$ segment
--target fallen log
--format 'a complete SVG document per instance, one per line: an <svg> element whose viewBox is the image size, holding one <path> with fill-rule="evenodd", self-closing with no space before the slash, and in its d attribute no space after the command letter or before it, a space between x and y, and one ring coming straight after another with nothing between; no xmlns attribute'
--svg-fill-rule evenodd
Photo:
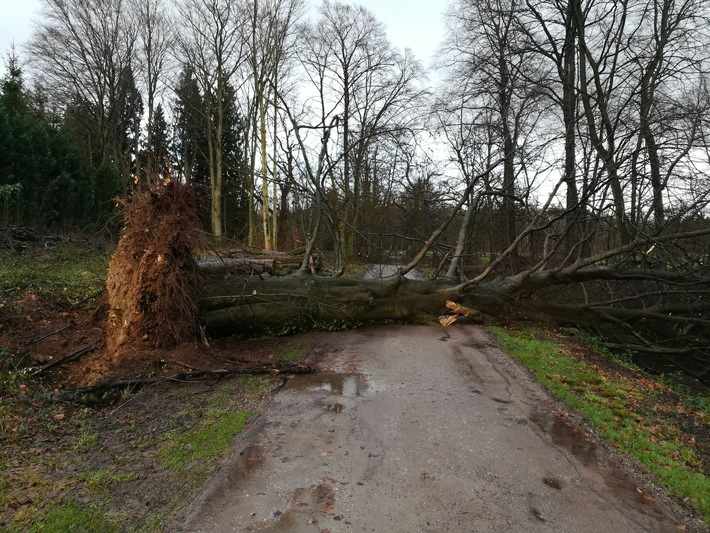
<svg viewBox="0 0 710 533"><path fill-rule="evenodd" d="M450 280L412 280L400 277L381 279L356 279L303 275L261 280L257 278L207 281L202 285L202 322L208 334L218 336L241 334L281 334L310 329L339 329L377 322L433 323L440 314L447 312L446 302L450 301L464 307L480 321L487 322L495 319L536 321L556 325L574 324L597 332L602 324L636 323L649 325L658 321L667 322L680 312L684 321L701 319L687 316L689 312L700 313L710 311L710 304L704 301L691 305L682 299L657 305L622 307L610 302L599 303L559 302L554 298L544 298L537 295L543 290L567 286L571 283L590 281L589 273L583 270L568 273L550 270L480 282L455 283ZM595 273L597 279L613 280L626 285L629 279L644 279L644 272L609 270Z"/></svg>
<svg viewBox="0 0 710 533"><path fill-rule="evenodd" d="M283 276L293 273L301 267L302 260L285 255L268 258L245 258L225 257L203 258L197 260L197 264L200 271L204 273L231 273L251 275L255 274L259 275L263 274ZM315 266L310 270L319 271L323 263L317 258L313 258L309 263Z"/></svg>
<svg viewBox="0 0 710 533"><path fill-rule="evenodd" d="M102 383L93 386L65 389L55 395L56 400L86 403L88 399L95 401L105 394L114 391L127 389L131 391L146 385L164 382L192 382L207 378L221 378L237 375L281 375L308 374L318 372L315 367L301 365L267 365L259 367L243 367L228 369L187 371L168 376L158 376L120 380Z"/></svg>
<svg viewBox="0 0 710 533"><path fill-rule="evenodd" d="M261 280L256 278L210 281L203 283L202 299L203 321L208 334L218 336L235 334L286 333L303 329L328 329L350 327L365 323L391 321L419 323L431 321L448 300L460 298L456 286L438 281L413 281L406 279L392 278L388 280L374 279L352 279L303 275Z"/></svg>
<svg viewBox="0 0 710 533"><path fill-rule="evenodd" d="M275 259L260 259L238 258L226 257L224 258L216 257L214 258L202 258L197 260L197 264L200 271L207 272L244 271L260 274L267 273L273 273L276 268L276 263Z"/></svg>

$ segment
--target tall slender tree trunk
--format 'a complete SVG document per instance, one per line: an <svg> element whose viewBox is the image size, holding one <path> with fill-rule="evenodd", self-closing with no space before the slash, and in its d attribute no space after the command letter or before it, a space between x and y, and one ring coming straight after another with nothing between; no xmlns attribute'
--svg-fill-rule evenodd
<svg viewBox="0 0 710 533"><path fill-rule="evenodd" d="M267 155L266 120L266 106L263 97L260 97L259 105L260 127L261 168L262 190L262 222L264 237L264 250L272 250L272 245L270 219L269 209L270 205L269 196L269 184L267 178L269 172Z"/></svg>
<svg viewBox="0 0 710 533"><path fill-rule="evenodd" d="M278 176L277 151L277 145L276 140L278 132L277 127L278 123L277 118L278 109L274 98L273 114L274 112L273 123L273 138L274 140L272 150L272 233L272 250L279 250L279 217L278 200L277 196L278 190L277 180ZM274 91L278 90L275 87ZM276 84L276 79L274 83Z"/></svg>
<svg viewBox="0 0 710 533"><path fill-rule="evenodd" d="M209 131L208 138L208 146L210 154L211 196L211 229L212 233L216 238L221 239L223 235L223 205L222 201L223 185L223 167L222 144L224 113L224 104L223 100L224 88L223 74L219 71L218 75L217 88L215 102L216 111L215 122Z"/></svg>

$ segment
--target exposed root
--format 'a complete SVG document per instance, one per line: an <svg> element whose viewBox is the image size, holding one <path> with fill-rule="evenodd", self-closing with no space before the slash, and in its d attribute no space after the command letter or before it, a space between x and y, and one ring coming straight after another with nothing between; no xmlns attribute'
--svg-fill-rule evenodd
<svg viewBox="0 0 710 533"><path fill-rule="evenodd" d="M108 309L107 350L111 360L118 361L128 344L145 343L152 347L168 348L195 336L198 330L198 312L199 302L197 268L191 252L203 235L197 212L196 197L190 187L172 182L158 189L138 194L129 202L123 203L126 222L116 253L111 257L107 281Z"/></svg>

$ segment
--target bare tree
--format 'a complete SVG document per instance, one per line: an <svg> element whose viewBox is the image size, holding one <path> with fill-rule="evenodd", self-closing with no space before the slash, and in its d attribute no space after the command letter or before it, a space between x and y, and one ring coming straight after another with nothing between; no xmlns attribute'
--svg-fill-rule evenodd
<svg viewBox="0 0 710 533"><path fill-rule="evenodd" d="M447 46L447 62L451 71L450 85L464 78L467 91L461 104L471 109L489 110L487 126L495 134L497 149L504 161L501 184L498 194L501 199L504 216L504 249L514 242L518 233L517 208L527 194L522 183L516 183L519 172L524 171L520 151L524 145L522 141L527 132L531 131L540 116L538 104L541 95L532 80L539 77L539 67L535 57L524 46L524 33L520 27L522 7L516 0L486 0L482 2L470 0L461 0L454 3L448 14L451 30Z"/></svg>
<svg viewBox="0 0 710 533"><path fill-rule="evenodd" d="M321 5L320 18L304 30L303 47L299 58L312 85L317 103L314 107L316 123L325 124L337 117L339 131L337 148L328 152L332 162L329 170L331 199L335 226L332 230L336 249L336 271L343 271L345 256L354 252L356 227L360 224L364 173L376 142L415 124L422 93L417 84L422 75L420 66L408 51L403 56L393 49L387 39L382 25L364 8L328 1Z"/></svg>
<svg viewBox="0 0 710 533"><path fill-rule="evenodd" d="M248 129L252 137L252 148L250 158L251 165L249 181L250 211L248 241L250 246L254 246L256 233L254 176L260 175L262 184L261 194L262 216L262 225L264 236L264 248L268 250L277 248L278 220L275 186L277 180L275 174L277 166L275 155L277 130L279 124L277 103L273 93L278 90L286 71L284 67L293 46L296 24L303 11L303 0L271 0L265 1L253 0L249 5L250 18L249 27L251 33L248 58L251 75L252 95L250 108L247 115L250 126ZM269 168L267 124L269 112L269 102L274 103L271 107L272 137L271 172ZM274 185L273 204L269 199L269 181ZM256 173L257 154L260 158L260 171ZM257 138L259 148L257 153L256 144Z"/></svg>
<svg viewBox="0 0 710 533"><path fill-rule="evenodd" d="M207 141L207 152L206 157L210 171L211 213L211 232L218 238L222 237L224 228L222 191L223 187L223 134L225 115L225 95L227 83L244 64L246 60L246 43L244 38L245 20L245 12L242 7L228 0L184 0L179 7L179 22L186 32L180 34L179 43L183 56L192 69L203 93L203 116Z"/></svg>
<svg viewBox="0 0 710 533"><path fill-rule="evenodd" d="M174 46L174 38L170 12L164 0L133 0L135 12L135 20L138 30L137 52L140 72L146 97L147 113L146 133L147 159L147 169L149 178L158 174L161 167L165 165L165 161L155 161L154 155L151 150L156 99L159 93L159 87L164 81L163 77L169 56ZM140 171L140 165L137 165L137 175Z"/></svg>
<svg viewBox="0 0 710 533"><path fill-rule="evenodd" d="M136 25L126 0L44 0L41 18L28 45L33 65L40 79L61 109L71 102L80 102L86 112L82 116L89 120L85 126L94 136L96 164L103 164L116 157L126 158L125 150L133 151L134 145L125 146L126 129L120 119L125 118L125 96L133 77L135 58ZM130 175L125 164L121 185L124 190L130 186Z"/></svg>

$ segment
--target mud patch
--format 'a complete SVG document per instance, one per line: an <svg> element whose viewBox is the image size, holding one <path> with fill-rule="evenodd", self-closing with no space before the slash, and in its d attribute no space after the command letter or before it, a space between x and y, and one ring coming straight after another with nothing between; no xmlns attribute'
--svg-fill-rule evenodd
<svg viewBox="0 0 710 533"><path fill-rule="evenodd" d="M582 431L569 422L564 415L536 409L532 413L530 418L539 428L550 436L554 444L566 450L576 457L588 468L598 473L603 479L607 486L614 495L631 507L642 513L654 517L659 524L667 526L668 531L674 530L676 526L661 509L657 501L643 488L637 485L629 475L604 459L604 454L599 454L597 444L593 441ZM555 478L544 478L543 482L548 485L559 490L563 489L561 481Z"/></svg>
<svg viewBox="0 0 710 533"><path fill-rule="evenodd" d="M251 526L246 530L250 532L265 531L276 533L293 533L317 531L321 532L330 530L324 525L332 521L348 523L342 515L333 513L336 503L336 491L340 482L334 478L324 477L319 484L304 488L296 489L293 494L289 508L285 512L275 511L272 520Z"/></svg>
<svg viewBox="0 0 710 533"><path fill-rule="evenodd" d="M549 476L542 479L543 483L550 487L555 489L560 490L564 487L564 481L558 478Z"/></svg>
<svg viewBox="0 0 710 533"><path fill-rule="evenodd" d="M344 405L340 403L336 402L326 402L325 401L324 406L326 410L331 411L336 414L341 414L344 409Z"/></svg>
<svg viewBox="0 0 710 533"><path fill-rule="evenodd" d="M565 419L552 413L540 410L534 410L531 415L531 419L535 424L552 438L553 443L565 449L570 452L582 462L587 467L594 468L598 466L597 453L597 445L581 431L573 426Z"/></svg>

